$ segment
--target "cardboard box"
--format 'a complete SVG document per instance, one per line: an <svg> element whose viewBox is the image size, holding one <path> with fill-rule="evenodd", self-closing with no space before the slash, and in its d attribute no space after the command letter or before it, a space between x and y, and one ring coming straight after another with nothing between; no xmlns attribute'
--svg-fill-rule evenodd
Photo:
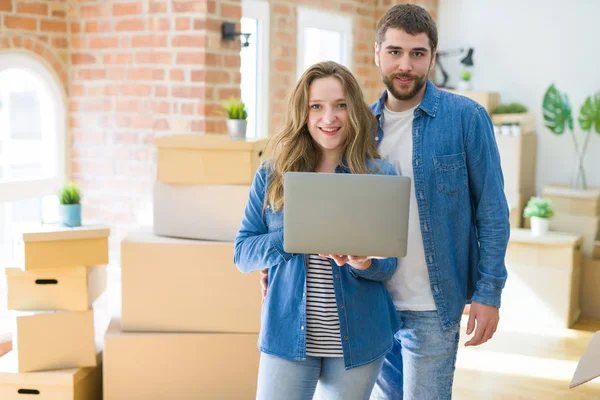
<svg viewBox="0 0 600 400"><path fill-rule="evenodd" d="M504 188L506 192L517 192L532 191L535 187L536 153L537 154L537 135L508 136L496 135L496 140L501 160L501 166L504 178Z"/></svg>
<svg viewBox="0 0 600 400"><path fill-rule="evenodd" d="M583 237L582 252L585 257L591 258L593 257L596 240L599 239L600 227L600 217L586 216L557 212L550 220L550 230L554 231L572 233Z"/></svg>
<svg viewBox="0 0 600 400"><path fill-rule="evenodd" d="M549 185L543 189L543 196L551 200L555 213L561 213L592 216L600 216L600 188L589 188L588 190L578 189L573 189L565 185Z"/></svg>
<svg viewBox="0 0 600 400"><path fill-rule="evenodd" d="M535 129L535 122L533 113L529 112L524 113L512 114L492 114L491 117L493 125L501 126L504 124L519 124L521 131L521 135L529 135L534 133Z"/></svg>
<svg viewBox="0 0 600 400"><path fill-rule="evenodd" d="M98 224L85 224L80 227L72 228L64 227L58 224L24 224L17 227L14 240L14 256L18 267L25 270L103 265L108 263L108 237L111 231L107 226Z"/></svg>
<svg viewBox="0 0 600 400"><path fill-rule="evenodd" d="M166 333L127 333L119 331L119 320L112 320L105 337L104 354L104 400L111 400L215 399L228 400L255 399L259 359L260 354L257 348L258 334Z"/></svg>
<svg viewBox="0 0 600 400"><path fill-rule="evenodd" d="M573 388L590 381L600 376L600 330L593 335L587 348L578 364L571 382L570 383L570 388Z"/></svg>
<svg viewBox="0 0 600 400"><path fill-rule="evenodd" d="M516 229L511 231L506 257L506 265L508 272L508 278L502 296L501 316L504 321L517 322L521 326L568 328L580 318L581 245L582 237L563 233L552 232L540 237L533 236L528 229Z"/></svg>
<svg viewBox="0 0 600 400"><path fill-rule="evenodd" d="M475 91L460 91L450 90L450 92L467 97L478 103L485 108L489 115L495 110L499 103L499 93L495 92Z"/></svg>
<svg viewBox="0 0 600 400"><path fill-rule="evenodd" d="M40 372L18 373L16 352L11 352L0 358L0 400L21 400L29 398L43 400L102 400L102 374L101 355L98 355L98 366L94 367L66 369Z"/></svg>
<svg viewBox="0 0 600 400"><path fill-rule="evenodd" d="M597 240L595 243L593 254L593 258L596 259L600 259L600 241Z"/></svg>
<svg viewBox="0 0 600 400"><path fill-rule="evenodd" d="M16 353L18 372L31 372L58 369L82 367L91 367L97 365L97 350L95 342L93 312L89 311L48 312L15 312L13 343L13 349Z"/></svg>
<svg viewBox="0 0 600 400"><path fill-rule="evenodd" d="M165 183L174 184L197 185L251 185L256 171L262 162L267 140L263 139L233 140L226 135L192 135L187 134L159 137L155 141L158 150L157 161L157 180Z"/></svg>
<svg viewBox="0 0 600 400"><path fill-rule="evenodd" d="M122 294L122 326L125 331L190 332L214 332L257 333L260 329L261 297L258 273L242 274L233 263L233 242L213 242L159 237L147 232L137 232L129 235L121 242Z"/></svg>
<svg viewBox="0 0 600 400"><path fill-rule="evenodd" d="M581 314L583 318L600 320L600 260L584 258L582 265L581 293L580 297L581 309Z"/></svg>
<svg viewBox="0 0 600 400"><path fill-rule="evenodd" d="M241 223L249 197L250 185L204 185L200 186L178 185L172 185L157 181L154 186L154 220L153 229L155 234L159 235L191 239L225 241L234 241Z"/></svg>
<svg viewBox="0 0 600 400"><path fill-rule="evenodd" d="M82 311L90 309L93 303L104 291L106 287L106 267L102 266L94 267L79 267L23 271L18 268L6 268L8 299L8 310L59 310Z"/></svg>

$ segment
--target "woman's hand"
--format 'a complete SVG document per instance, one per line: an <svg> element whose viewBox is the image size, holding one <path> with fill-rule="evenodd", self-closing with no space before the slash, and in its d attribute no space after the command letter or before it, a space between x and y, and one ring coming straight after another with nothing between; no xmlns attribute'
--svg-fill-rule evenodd
<svg viewBox="0 0 600 400"><path fill-rule="evenodd" d="M342 266L345 264L347 264L354 268L358 270L365 270L369 268L372 263L371 259L382 259L386 257L359 256L352 256L329 254L319 254L320 256L329 258L333 259L338 266Z"/></svg>

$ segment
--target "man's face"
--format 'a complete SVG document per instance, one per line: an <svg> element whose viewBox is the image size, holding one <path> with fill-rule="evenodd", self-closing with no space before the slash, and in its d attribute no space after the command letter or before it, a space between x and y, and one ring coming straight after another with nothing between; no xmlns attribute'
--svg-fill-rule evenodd
<svg viewBox="0 0 600 400"><path fill-rule="evenodd" d="M375 63L380 69L382 80L391 95L399 100L409 100L415 97L423 88L426 84L430 70L435 62L435 57L430 46L428 37L426 33L420 33L416 35L411 35L400 29L388 28L383 43L375 45Z"/></svg>

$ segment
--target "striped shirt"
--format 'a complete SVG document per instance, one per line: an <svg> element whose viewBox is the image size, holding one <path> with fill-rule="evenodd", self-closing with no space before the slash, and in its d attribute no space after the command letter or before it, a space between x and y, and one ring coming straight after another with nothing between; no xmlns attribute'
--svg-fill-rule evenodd
<svg viewBox="0 0 600 400"><path fill-rule="evenodd" d="M307 288L306 309L307 322L306 343L306 356L321 357L343 357L340 333L340 327L332 275L332 268L330 259L310 254L306 284Z"/></svg>

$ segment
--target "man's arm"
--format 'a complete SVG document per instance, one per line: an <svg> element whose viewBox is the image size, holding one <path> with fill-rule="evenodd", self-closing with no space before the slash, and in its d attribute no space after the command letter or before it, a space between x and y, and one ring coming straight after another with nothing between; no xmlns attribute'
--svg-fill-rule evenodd
<svg viewBox="0 0 600 400"><path fill-rule="evenodd" d="M499 155L490 117L480 105L473 115L465 145L472 207L474 211L479 245L480 257L478 265L479 278L473 297L466 334L472 333L476 322L478 327L474 337L466 345L478 345L488 340L495 332L499 317L498 311L501 301L501 295L507 276L504 260L510 232L508 206L504 192L504 184Z"/></svg>

